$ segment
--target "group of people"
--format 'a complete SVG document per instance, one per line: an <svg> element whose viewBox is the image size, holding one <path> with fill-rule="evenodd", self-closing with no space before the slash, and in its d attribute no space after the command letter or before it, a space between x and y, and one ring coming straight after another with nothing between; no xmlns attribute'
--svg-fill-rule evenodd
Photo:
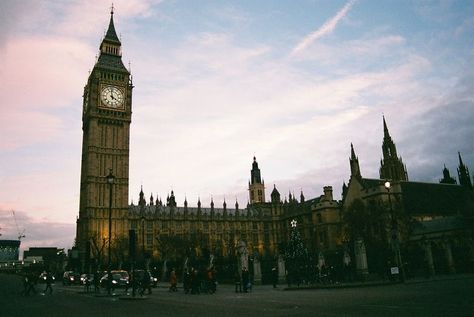
<svg viewBox="0 0 474 317"><path fill-rule="evenodd" d="M54 278L51 272L44 271L40 274L34 271L30 271L23 275L23 286L22 295L26 296L33 295L37 293L36 286L40 281L45 283L45 288L41 294L47 294L51 295L53 291L52 287L53 281L54 283Z"/></svg>
<svg viewBox="0 0 474 317"><path fill-rule="evenodd" d="M246 267L242 267L241 275L237 269L235 272L234 277L235 287L235 291L236 293L240 293L242 292L247 293L251 291L252 289L252 285L250 277L250 273Z"/></svg>
<svg viewBox="0 0 474 317"><path fill-rule="evenodd" d="M184 273L183 282L183 286L185 294L199 294L202 292L210 294L214 294L217 290L216 272L215 268L211 266L206 270L201 272L197 268L191 267L190 269L186 268ZM175 290L176 292L176 275L174 275L174 280ZM171 277L170 278L170 283L173 285Z"/></svg>

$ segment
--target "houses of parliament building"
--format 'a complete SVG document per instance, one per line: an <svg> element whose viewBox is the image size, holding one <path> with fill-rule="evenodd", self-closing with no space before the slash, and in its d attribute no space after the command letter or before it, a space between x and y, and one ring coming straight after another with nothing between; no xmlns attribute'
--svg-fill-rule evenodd
<svg viewBox="0 0 474 317"><path fill-rule="evenodd" d="M137 204L129 204L129 150L133 84L130 72L124 65L121 58L121 43L115 30L112 10L108 29L100 45L100 53L84 88L82 123L83 135L81 169L79 215L77 219L76 246L83 257L96 258L107 253L106 245L109 233L109 215L111 223L111 244L118 247L119 241L128 241L130 230L135 230L137 246L155 259L163 259L159 241L172 236L194 241L199 248L205 248L215 255L226 256L234 252L238 241L244 241L250 254L275 257L280 252L279 245L287 240L291 220L297 220L299 230L308 250L321 253L341 250L350 241L345 232L344 213L357 199L365 205L385 209L390 198L397 202L400 210L421 221L437 221L441 219L449 219L459 226L454 228L457 233L466 231L465 224L456 222L457 217L464 216L472 220L473 206L471 177L460 156L459 178L460 184L456 184L445 168L444 182L437 184L409 182L406 167L399 156L384 119L383 158L380 169L380 179L364 179L352 144L349 161L351 173L349 183L343 185L342 200L334 199L331 186L324 186L319 197L306 199L301 191L298 198L291 194L283 200L276 186L272 186L269 201L266 197L266 189L256 157L251 163L250 180L248 185L249 201L246 206L240 206L236 200L216 207L211 199L210 206L203 207L199 200L196 207L189 207L186 199L179 207L172 190L165 202L151 196L148 200L141 189ZM437 240L437 235L420 231L419 239ZM393 183L389 192L384 186L385 180L389 180ZM107 174L114 175L113 183L108 183ZM442 239L449 239L449 229ZM434 201L428 201L426 197L434 197ZM426 254L430 252L424 243ZM418 239L412 236L406 239Z"/></svg>

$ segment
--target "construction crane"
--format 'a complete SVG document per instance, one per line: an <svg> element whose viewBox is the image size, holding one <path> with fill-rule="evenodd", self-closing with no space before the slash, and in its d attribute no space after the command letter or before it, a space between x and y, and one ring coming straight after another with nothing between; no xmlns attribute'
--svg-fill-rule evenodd
<svg viewBox="0 0 474 317"><path fill-rule="evenodd" d="M25 229L21 230L20 229L17 223L16 214L15 216L15 212L16 211L12 210L12 213L17 230L18 234L18 240L21 241L21 239L26 237L25 234Z"/></svg>

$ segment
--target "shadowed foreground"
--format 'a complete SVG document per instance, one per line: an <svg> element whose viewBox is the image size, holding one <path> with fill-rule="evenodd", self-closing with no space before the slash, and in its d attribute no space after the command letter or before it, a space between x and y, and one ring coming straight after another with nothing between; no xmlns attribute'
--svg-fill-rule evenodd
<svg viewBox="0 0 474 317"><path fill-rule="evenodd" d="M21 279L17 276L0 274L0 292L1 316L163 316L273 316L446 316L473 316L474 308L473 293L474 295L474 276L453 276L438 280L413 282L406 284L388 285L358 288L346 288L282 291L282 287L275 290L268 286L256 286L251 294L233 293L233 287L229 285L219 285L217 294L185 295L181 291L171 294L164 285L153 290L153 294L148 296L145 300L122 300L119 296L108 298L83 293L83 288L79 286L71 286L53 285L54 291L52 295L37 295L26 297L21 295ZM44 289L44 285L37 286L39 292ZM123 296L123 289L116 292Z"/></svg>

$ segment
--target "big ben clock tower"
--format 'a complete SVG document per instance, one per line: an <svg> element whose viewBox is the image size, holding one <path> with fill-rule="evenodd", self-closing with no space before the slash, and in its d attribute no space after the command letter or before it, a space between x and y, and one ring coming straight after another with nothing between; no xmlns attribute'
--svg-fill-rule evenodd
<svg viewBox="0 0 474 317"><path fill-rule="evenodd" d="M132 85L130 73L123 64L121 57L121 43L115 31L112 8L108 29L100 45L100 54L84 88L82 123L83 135L81 169L79 216L77 220L76 245L81 252L87 252L86 257L94 254L94 249L101 249L108 239L109 201L109 186L112 186L112 241L120 233L126 232L126 224L123 220L128 210L129 172L129 144L132 102ZM108 184L106 178L110 171L116 177L113 186Z"/></svg>

